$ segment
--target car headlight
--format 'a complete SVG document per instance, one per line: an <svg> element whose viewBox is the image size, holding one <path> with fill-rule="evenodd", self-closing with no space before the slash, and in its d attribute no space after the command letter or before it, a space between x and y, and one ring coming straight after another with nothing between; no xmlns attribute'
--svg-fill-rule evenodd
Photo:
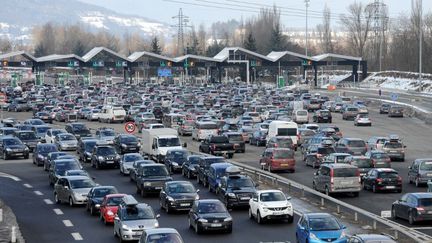
<svg viewBox="0 0 432 243"><path fill-rule="evenodd" d="M232 221L232 217L228 217L224 219L224 222L227 222Z"/></svg>
<svg viewBox="0 0 432 243"><path fill-rule="evenodd" d="M268 211L268 208L266 207L262 207L263 211L266 212Z"/></svg>
<svg viewBox="0 0 432 243"><path fill-rule="evenodd" d="M74 192L73 195L76 199L82 196L81 195L80 193L79 193Z"/></svg>
<svg viewBox="0 0 432 243"><path fill-rule="evenodd" d="M6 148L6 151L12 151L12 149L10 148Z"/></svg>
<svg viewBox="0 0 432 243"><path fill-rule="evenodd" d="M198 218L198 222L205 223L209 222L207 221L209 220L205 219L200 218L199 220Z"/></svg>
<svg viewBox="0 0 432 243"><path fill-rule="evenodd" d="M122 149L123 148L126 148L128 146L125 144L121 144Z"/></svg>
<svg viewBox="0 0 432 243"><path fill-rule="evenodd" d="M195 196L195 200L199 200L200 198L198 194Z"/></svg>
<svg viewBox="0 0 432 243"><path fill-rule="evenodd" d="M321 240L313 233L309 233L309 235L310 239L315 240Z"/></svg>
<svg viewBox="0 0 432 243"><path fill-rule="evenodd" d="M343 239L343 238L347 237L347 235L343 229L341 233L341 234L339 238L339 239Z"/></svg>
<svg viewBox="0 0 432 243"><path fill-rule="evenodd" d="M141 143L137 143L137 146L140 147L141 147Z"/></svg>
<svg viewBox="0 0 432 243"><path fill-rule="evenodd" d="M154 225L155 228L158 228L159 227L159 223L157 222L155 222Z"/></svg>
<svg viewBox="0 0 432 243"><path fill-rule="evenodd" d="M127 225L122 225L122 229L126 230L130 230L129 229Z"/></svg>
<svg viewBox="0 0 432 243"><path fill-rule="evenodd" d="M100 156L98 158L99 161L104 161L106 159L104 157Z"/></svg>
<svg viewBox="0 0 432 243"><path fill-rule="evenodd" d="M30 150L29 149L27 146L23 149L26 151Z"/></svg>
<svg viewBox="0 0 432 243"><path fill-rule="evenodd" d="M173 167L174 166L178 166L178 163L176 162L172 162Z"/></svg>
<svg viewBox="0 0 432 243"><path fill-rule="evenodd" d="M44 159L43 155L39 154L38 155L37 157L40 159Z"/></svg>
<svg viewBox="0 0 432 243"><path fill-rule="evenodd" d="M87 156L91 156L91 153L89 152L85 152L83 153Z"/></svg>
<svg viewBox="0 0 432 243"><path fill-rule="evenodd" d="M151 182L146 182L145 181L144 186L151 186Z"/></svg>
<svg viewBox="0 0 432 243"><path fill-rule="evenodd" d="M227 196L229 197L234 198L237 196L233 193L228 193Z"/></svg>
<svg viewBox="0 0 432 243"><path fill-rule="evenodd" d="M169 196L167 196L167 200L172 202L175 201L174 198L173 198Z"/></svg>
<svg viewBox="0 0 432 243"><path fill-rule="evenodd" d="M121 158L120 155L116 155L115 159L118 160L122 159Z"/></svg>
<svg viewBox="0 0 432 243"><path fill-rule="evenodd" d="M115 214L113 212L109 210L108 212L107 210L107 215L112 216Z"/></svg>

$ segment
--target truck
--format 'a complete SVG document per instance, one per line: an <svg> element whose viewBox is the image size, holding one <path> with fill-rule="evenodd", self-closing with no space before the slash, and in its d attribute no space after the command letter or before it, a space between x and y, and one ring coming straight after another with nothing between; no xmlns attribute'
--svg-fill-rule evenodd
<svg viewBox="0 0 432 243"><path fill-rule="evenodd" d="M228 137L221 135L210 135L210 136L203 140L199 147L199 151L202 152L214 155L226 155L229 157L227 158L232 158L236 150L236 146L232 143L230 143Z"/></svg>
<svg viewBox="0 0 432 243"><path fill-rule="evenodd" d="M143 153L147 155L152 159L160 163L163 163L166 155L167 151L171 149L182 149L181 141L178 135L177 130L170 128L162 128L158 129L142 129L142 147ZM183 147L187 146L186 142Z"/></svg>

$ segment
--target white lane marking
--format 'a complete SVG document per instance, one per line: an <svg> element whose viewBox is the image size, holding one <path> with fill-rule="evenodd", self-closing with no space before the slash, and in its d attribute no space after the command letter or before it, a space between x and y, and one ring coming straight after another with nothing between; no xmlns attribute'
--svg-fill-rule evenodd
<svg viewBox="0 0 432 243"><path fill-rule="evenodd" d="M10 178L11 179L15 181L21 181L21 179L17 177L6 173L0 172L0 177Z"/></svg>
<svg viewBox="0 0 432 243"><path fill-rule="evenodd" d="M28 188L34 188L29 184L26 183L22 185L25 187Z"/></svg>
<svg viewBox="0 0 432 243"><path fill-rule="evenodd" d="M82 241L83 239L81 235L79 234L81 233L76 232L75 233L71 233L71 234L75 241Z"/></svg>
<svg viewBox="0 0 432 243"><path fill-rule="evenodd" d="M3 209L0 209L0 222L4 221L3 220Z"/></svg>
<svg viewBox="0 0 432 243"><path fill-rule="evenodd" d="M58 215L63 215L63 213L61 209L59 209L57 208L52 210Z"/></svg>
<svg viewBox="0 0 432 243"><path fill-rule="evenodd" d="M39 196L42 196L44 194L42 192L38 191L34 191L35 194Z"/></svg>
<svg viewBox="0 0 432 243"><path fill-rule="evenodd" d="M73 227L73 225L71 221L69 220L62 220L63 224L67 227Z"/></svg>
<svg viewBox="0 0 432 243"><path fill-rule="evenodd" d="M47 204L50 205L54 204L53 203L50 199L46 199L42 200Z"/></svg>

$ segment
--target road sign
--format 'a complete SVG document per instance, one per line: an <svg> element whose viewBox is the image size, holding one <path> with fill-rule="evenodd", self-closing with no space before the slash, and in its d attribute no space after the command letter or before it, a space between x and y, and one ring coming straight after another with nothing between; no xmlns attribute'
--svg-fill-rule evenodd
<svg viewBox="0 0 432 243"><path fill-rule="evenodd" d="M127 122L125 125L125 131L129 133L133 133L135 131L136 127L135 123L133 122Z"/></svg>
<svg viewBox="0 0 432 243"><path fill-rule="evenodd" d="M396 101L398 98L398 94L396 93L391 93L390 98L391 96L392 101Z"/></svg>

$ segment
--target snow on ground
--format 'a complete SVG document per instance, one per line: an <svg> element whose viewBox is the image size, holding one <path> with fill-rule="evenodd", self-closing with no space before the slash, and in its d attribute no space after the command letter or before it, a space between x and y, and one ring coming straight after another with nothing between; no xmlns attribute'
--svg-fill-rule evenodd
<svg viewBox="0 0 432 243"><path fill-rule="evenodd" d="M432 93L432 74L423 74L421 82L419 80L419 74L411 72L389 71L384 71L386 72L373 73L367 78L363 81L361 85L362 87L377 88L407 91L427 93Z"/></svg>

